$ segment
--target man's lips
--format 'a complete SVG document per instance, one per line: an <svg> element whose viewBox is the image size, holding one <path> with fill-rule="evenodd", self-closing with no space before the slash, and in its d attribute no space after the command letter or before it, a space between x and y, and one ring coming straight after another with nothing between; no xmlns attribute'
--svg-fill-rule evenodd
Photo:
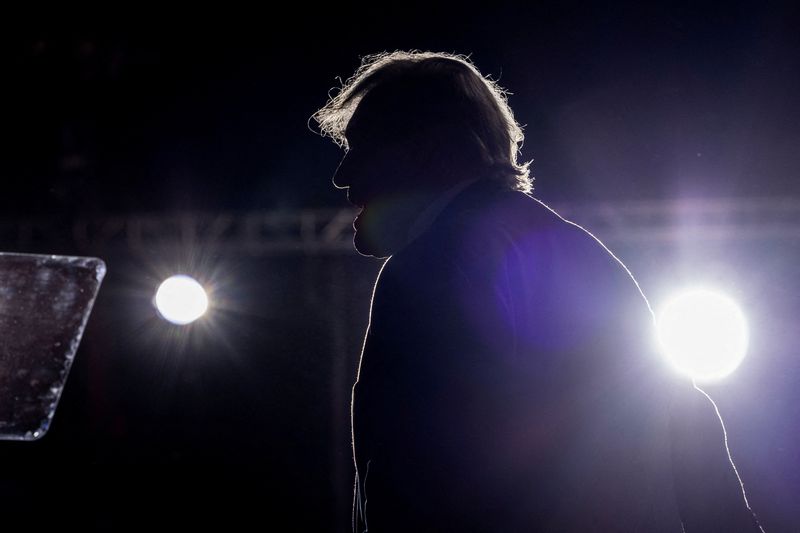
<svg viewBox="0 0 800 533"><path fill-rule="evenodd" d="M354 196L350 190L348 190L347 198L350 203L356 207L363 209L366 203L366 201L362 198L361 198Z"/></svg>

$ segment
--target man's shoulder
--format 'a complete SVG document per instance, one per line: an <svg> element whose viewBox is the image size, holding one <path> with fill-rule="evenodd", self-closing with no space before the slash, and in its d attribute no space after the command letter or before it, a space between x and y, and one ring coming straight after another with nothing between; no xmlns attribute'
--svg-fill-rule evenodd
<svg viewBox="0 0 800 533"><path fill-rule="evenodd" d="M490 184L477 183L467 188L446 207L425 233L391 258L382 271L381 278L387 282L394 277L403 288L415 282L419 286L434 286L451 285L460 278L462 284L477 286L497 283L504 278L512 283L539 287L539 292L554 292L563 286L578 288L604 286L610 289L621 284L633 285L624 268L608 250L586 230L564 219L538 199L522 192L498 188Z"/></svg>
<svg viewBox="0 0 800 533"><path fill-rule="evenodd" d="M405 255L418 257L423 256L430 262L430 256L451 256L478 260L514 249L518 253L533 253L541 259L550 254L567 255L593 255L602 259L611 257L601 242L585 229L565 219L539 199L525 193L500 187L491 183L479 182L467 188L448 205L425 233L408 248Z"/></svg>

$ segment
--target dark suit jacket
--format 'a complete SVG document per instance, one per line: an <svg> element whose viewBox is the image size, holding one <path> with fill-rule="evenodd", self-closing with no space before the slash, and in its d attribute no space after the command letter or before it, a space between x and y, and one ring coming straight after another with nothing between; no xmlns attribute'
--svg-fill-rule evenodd
<svg viewBox="0 0 800 533"><path fill-rule="evenodd" d="M712 427L705 459L714 462L728 493L725 511L743 508L724 451L719 423L704 414L670 432L669 413L675 387L692 396L691 386L675 379L654 350L653 320L643 296L627 270L595 238L528 195L499 188L492 181L480 180L457 195L426 232L386 262L376 283L358 378L353 390L353 440L357 474L354 520L357 531L517 531L681 531L681 506L688 507L676 493L671 459L676 434L685 436L700 428ZM678 454L690 453L690 444Z"/></svg>

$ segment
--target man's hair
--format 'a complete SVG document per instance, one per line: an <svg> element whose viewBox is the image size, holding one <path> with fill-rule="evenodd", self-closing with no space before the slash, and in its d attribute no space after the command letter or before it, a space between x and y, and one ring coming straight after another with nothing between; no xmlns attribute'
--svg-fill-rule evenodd
<svg viewBox="0 0 800 533"><path fill-rule="evenodd" d="M531 192L533 179L530 175L529 162L519 163L517 159L524 137L521 127L515 120L507 99L507 92L494 81L482 75L467 56L436 52L396 51L365 56L355 74L311 118L319 124L320 132L345 149L349 149L346 129L358 106L366 98L379 111L388 134L407 135L444 128L449 140L460 145L459 158L468 164L478 164L485 176L499 181L510 189Z"/></svg>

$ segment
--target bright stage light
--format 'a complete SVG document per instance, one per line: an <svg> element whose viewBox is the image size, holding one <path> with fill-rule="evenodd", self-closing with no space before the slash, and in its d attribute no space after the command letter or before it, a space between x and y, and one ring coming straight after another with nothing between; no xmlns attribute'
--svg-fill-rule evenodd
<svg viewBox="0 0 800 533"><path fill-rule="evenodd" d="M205 291L197 281L190 277L183 275L176 275L167 279L159 286L155 298L155 305L162 317L173 324L184 325L191 323L202 316L208 308L208 299Z"/></svg>
<svg viewBox="0 0 800 533"><path fill-rule="evenodd" d="M719 379L726 376L735 370L744 358L748 342L748 329L744 315L734 301L724 295L705 289L693 289L679 294L669 301L662 309L658 317L658 335L664 352L673 365L681 372L689 375L699 381L709 381Z"/></svg>

